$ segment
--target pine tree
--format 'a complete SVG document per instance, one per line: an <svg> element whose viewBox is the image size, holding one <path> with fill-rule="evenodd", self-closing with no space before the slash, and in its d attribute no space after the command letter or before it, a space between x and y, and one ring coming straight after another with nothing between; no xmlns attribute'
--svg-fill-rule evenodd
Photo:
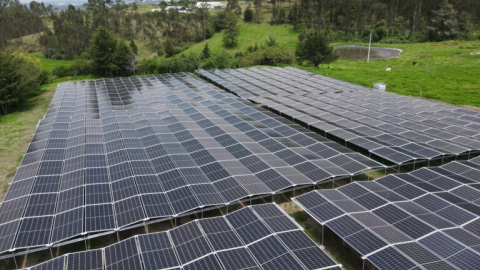
<svg viewBox="0 0 480 270"><path fill-rule="evenodd" d="M114 64L116 67L116 73L119 75L127 75L128 71L129 59L132 54L132 53L127 45L122 41L118 41L116 47L114 57Z"/></svg>
<svg viewBox="0 0 480 270"><path fill-rule="evenodd" d="M96 31L92 39L91 49L90 53L93 61L94 70L96 75L102 75L111 76L113 72L116 68L114 63L116 44L117 42L111 33L103 27L99 27Z"/></svg>
<svg viewBox="0 0 480 270"><path fill-rule="evenodd" d="M174 55L175 53L175 51L171 40L168 36L165 42L164 47L165 55L168 57L170 57Z"/></svg>
<svg viewBox="0 0 480 270"><path fill-rule="evenodd" d="M428 29L430 34L430 39L433 40L439 41L447 39L454 39L458 32L458 22L456 17L457 13L454 9L452 4L448 4L448 0L444 0L440 5L440 9L432 11L435 15L433 19L431 20L432 24Z"/></svg>
<svg viewBox="0 0 480 270"><path fill-rule="evenodd" d="M328 40L325 34L319 31L314 31L307 33L304 40L298 43L296 53L297 58L300 63L307 61L311 65L316 67L320 64L325 63L330 63L334 61L338 58L338 55L333 51L333 47L329 46Z"/></svg>
<svg viewBox="0 0 480 270"><path fill-rule="evenodd" d="M225 27L223 41L226 47L228 47L232 48L236 46L238 41L239 31L237 24L237 17L234 13L228 12L224 20Z"/></svg>
<svg viewBox="0 0 480 270"><path fill-rule="evenodd" d="M132 38L129 45L131 52L135 54L136 56L138 53L138 48L133 39L134 38Z"/></svg>
<svg viewBox="0 0 480 270"><path fill-rule="evenodd" d="M227 12L232 12L238 15L241 15L241 8L238 2L238 0L227 0L227 4L226 9Z"/></svg>
<svg viewBox="0 0 480 270"><path fill-rule="evenodd" d="M208 43L206 43L203 49L202 54L202 55L204 59L208 59L210 57L211 53L209 48Z"/></svg>
<svg viewBox="0 0 480 270"><path fill-rule="evenodd" d="M244 22L252 22L253 20L253 15L254 15L252 10L250 6L251 5L249 5L244 12Z"/></svg>

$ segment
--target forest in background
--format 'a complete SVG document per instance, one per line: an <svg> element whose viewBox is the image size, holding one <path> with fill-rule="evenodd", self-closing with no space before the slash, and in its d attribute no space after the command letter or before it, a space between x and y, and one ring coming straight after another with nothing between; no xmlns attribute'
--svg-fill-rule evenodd
<svg viewBox="0 0 480 270"><path fill-rule="evenodd" d="M17 91L0 91L0 103L18 103L23 93L53 78L78 75L113 76L190 71L200 68L210 69L215 68L244 67L259 65L280 65L305 64L316 66L336 60L327 43L334 42L368 42L371 34L373 42L388 44L435 42L447 40L475 40L480 37L475 32L479 24L480 0L325 0L253 0L249 1L227 0L225 7L209 8L205 3L193 1L160 2L155 12L146 11L135 3L128 4L121 0L89 0L81 9L70 4L67 9L59 11L48 5L33 1L26 5L16 0L0 0L0 51L4 51L0 57L11 61L12 65L5 65L3 72L13 78L20 78L28 73L22 71L22 63L34 63L28 57L32 52L52 61L64 61L48 70L32 73L39 78ZM239 23L251 25L262 30L265 23L288 27L291 34L299 36L292 46L285 47L279 38L267 30L248 47L233 51L241 41ZM20 47L24 36L34 37L35 49L30 49L22 54L11 54ZM222 32L221 45L213 44L215 51L211 50L208 43L215 34ZM203 44L202 50L188 50L199 43ZM15 81L4 80L3 84L13 86ZM323 47L327 48L316 55L315 48ZM323 53L332 54L324 58ZM0 88L8 89L1 84Z"/></svg>

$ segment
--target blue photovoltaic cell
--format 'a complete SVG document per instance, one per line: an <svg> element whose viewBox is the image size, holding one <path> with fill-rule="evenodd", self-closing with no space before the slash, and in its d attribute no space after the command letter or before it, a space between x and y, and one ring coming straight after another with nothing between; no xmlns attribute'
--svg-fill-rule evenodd
<svg viewBox="0 0 480 270"><path fill-rule="evenodd" d="M280 233L268 232L266 236L248 245L241 240L232 228L228 217L247 211L254 216L250 216L250 221L255 220L260 223L243 222L237 218L244 217L248 219L249 215L236 215L237 227L248 225L250 230L258 226L262 227L264 220L255 216L253 208L267 218L285 216L289 216L271 203L247 208L220 217L208 218L190 222L165 232L152 233L135 236L100 249L68 254L66 262L67 269L80 270L98 270L105 269L109 270L140 269L150 270L165 269L192 269L207 270L216 269L233 270L242 269L246 270L275 269L309 269L334 268L336 264L304 231L299 229ZM53 265L61 266L56 260L45 263L44 270L56 269ZM64 257L61 262L62 270ZM274 221L270 222L281 222L280 220Z"/></svg>
<svg viewBox="0 0 480 270"><path fill-rule="evenodd" d="M221 263L225 268L227 270L247 269L250 270L260 270L256 263L254 259L250 254L245 248L241 248L237 249L229 250L216 253Z"/></svg>
<svg viewBox="0 0 480 270"><path fill-rule="evenodd" d="M174 251L167 233L156 233L143 235L138 236L139 245L140 245L142 259L146 270L163 269L179 266L178 260L176 258Z"/></svg>
<svg viewBox="0 0 480 270"><path fill-rule="evenodd" d="M105 270L113 270L136 269L141 269L141 262L136 243L135 238L130 238L113 245L109 246L105 248Z"/></svg>
<svg viewBox="0 0 480 270"><path fill-rule="evenodd" d="M214 250L218 251L223 250L230 249L242 246L244 245L242 243L235 233L230 227L226 220L222 217L217 218L203 219L198 221L206 237L212 246Z"/></svg>
<svg viewBox="0 0 480 270"><path fill-rule="evenodd" d="M65 265L65 256L61 256L59 257L44 263L34 266L29 269L33 270L63 270Z"/></svg>
<svg viewBox="0 0 480 270"><path fill-rule="evenodd" d="M93 251L88 251L70 254L68 254L67 265L67 269L72 270L103 270L103 255L101 250L91 250Z"/></svg>
<svg viewBox="0 0 480 270"><path fill-rule="evenodd" d="M170 219L207 206L220 206L253 196L283 191L297 185L310 185L329 180L333 177L343 178L362 173L371 167L384 168L381 164L367 158L362 158L349 150L242 99L233 96L191 74L183 73L141 77L113 78L59 84L46 115L39 121L37 129L0 207L0 227L18 219L17 228L18 233L12 246L25 248L49 244L61 245L69 240L86 233L92 237L142 223L147 218ZM264 221L274 232L295 229L287 217L268 217ZM27 228L38 216L35 226L41 228L42 236ZM8 240L15 230L10 227L0 238ZM7 241L0 249L0 253L6 252L10 245ZM257 232L248 242L263 234Z"/></svg>

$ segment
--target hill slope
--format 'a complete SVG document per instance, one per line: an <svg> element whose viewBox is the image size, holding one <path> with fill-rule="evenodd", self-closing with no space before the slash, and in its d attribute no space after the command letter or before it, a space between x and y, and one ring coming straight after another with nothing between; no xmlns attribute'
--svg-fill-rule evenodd
<svg viewBox="0 0 480 270"><path fill-rule="evenodd" d="M180 53L179 55L183 54L187 55L191 53L200 54L207 42L211 51L214 54L225 50L232 54L236 52L245 52L249 46L254 46L256 42L258 46L265 43L265 40L270 36L274 37L281 47L287 48L295 50L298 39L298 33L291 30L294 28L290 25L271 25L267 23L255 24L257 23L241 23L239 27L240 34L238 40L238 45L236 48L228 49L223 46L223 33L217 33L211 38L191 46L186 50Z"/></svg>

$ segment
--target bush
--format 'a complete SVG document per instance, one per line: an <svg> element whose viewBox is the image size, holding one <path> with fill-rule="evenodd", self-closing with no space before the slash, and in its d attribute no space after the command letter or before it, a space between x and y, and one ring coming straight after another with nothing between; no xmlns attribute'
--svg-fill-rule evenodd
<svg viewBox="0 0 480 270"><path fill-rule="evenodd" d="M0 113L7 114L10 112L11 107L22 101L26 94L35 90L38 86L40 81L41 76L44 81L46 73L42 75L41 64L38 59L34 59L21 53L14 52L14 53L0 51Z"/></svg>
<svg viewBox="0 0 480 270"><path fill-rule="evenodd" d="M213 69L217 68L218 69L222 69L234 67L238 66L238 62L235 61L230 54L229 54L225 51L222 52L217 54L212 55L208 60L203 63L201 63L200 68L205 69Z"/></svg>
<svg viewBox="0 0 480 270"><path fill-rule="evenodd" d="M244 65L267 65L288 64L292 64L294 60L294 55L292 51L287 49L285 50L275 46L273 47L266 47L256 51L246 54Z"/></svg>
<svg viewBox="0 0 480 270"><path fill-rule="evenodd" d="M265 45L270 47L277 46L278 46L277 40L274 37L270 36L269 37L267 40L266 38Z"/></svg>
<svg viewBox="0 0 480 270"><path fill-rule="evenodd" d="M42 70L38 79L38 84L41 85L49 83L52 81L52 74L51 72L46 70Z"/></svg>
<svg viewBox="0 0 480 270"><path fill-rule="evenodd" d="M77 75L87 75L93 73L93 70L92 61L90 60L78 58L74 60L71 67L72 72Z"/></svg>
<svg viewBox="0 0 480 270"><path fill-rule="evenodd" d="M307 61L310 65L315 66L324 63L329 63L333 62L338 58L338 54L335 53L333 49L329 44L328 38L326 37L325 33L318 31L312 31L307 33L304 40L298 43L296 53L297 58L300 63Z"/></svg>
<svg viewBox="0 0 480 270"><path fill-rule="evenodd" d="M140 60L138 64L138 73L141 74L149 74L156 73L156 60L153 58L144 58Z"/></svg>
<svg viewBox="0 0 480 270"><path fill-rule="evenodd" d="M70 67L72 66L55 66L52 71L52 75L56 77L62 77L73 76L74 74L73 69Z"/></svg>
<svg viewBox="0 0 480 270"><path fill-rule="evenodd" d="M182 55L177 58L162 59L157 65L156 70L159 73L167 73L188 72L192 72L199 68L201 62L201 58L196 55L192 53L188 56Z"/></svg>
<svg viewBox="0 0 480 270"><path fill-rule="evenodd" d="M244 19L243 17L244 22L252 22L253 20L254 13L253 12L249 5L245 11L244 12Z"/></svg>

